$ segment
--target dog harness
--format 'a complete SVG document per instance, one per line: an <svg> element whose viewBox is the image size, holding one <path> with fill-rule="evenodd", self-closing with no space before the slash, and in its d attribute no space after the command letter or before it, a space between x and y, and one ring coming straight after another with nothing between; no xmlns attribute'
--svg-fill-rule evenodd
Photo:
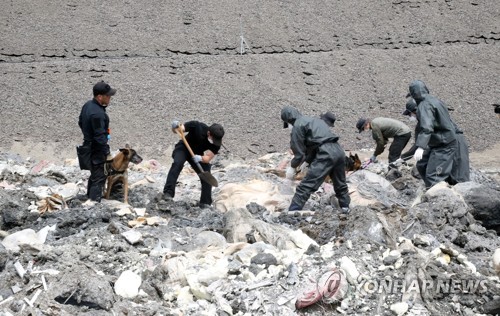
<svg viewBox="0 0 500 316"><path fill-rule="evenodd" d="M122 174L126 171L125 170L119 171L120 170L115 170L112 166L112 161L111 161L104 163L104 173L106 176L110 176L118 174Z"/></svg>

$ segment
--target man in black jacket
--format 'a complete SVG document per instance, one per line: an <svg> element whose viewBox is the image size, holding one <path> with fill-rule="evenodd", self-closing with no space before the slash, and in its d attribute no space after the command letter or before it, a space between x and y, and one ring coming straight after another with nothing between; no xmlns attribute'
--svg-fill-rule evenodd
<svg viewBox="0 0 500 316"><path fill-rule="evenodd" d="M209 127L204 123L196 121L190 121L182 124L178 121L173 121L171 126L174 134L179 127L187 134L186 139L195 156L191 157L190 153L182 140L176 144L172 154L173 162L169 171L163 191L163 200L171 200L175 195L175 189L177 180L187 160L196 172L200 172L195 164L199 162L204 171L211 171L211 166L210 162L219 151L222 144L222 139L224 135L224 128L219 124L213 124ZM202 208L210 207L212 204L212 186L205 181L201 181L201 195L199 205Z"/></svg>
<svg viewBox="0 0 500 316"><path fill-rule="evenodd" d="M289 106L285 106L281 111L281 118L284 123L284 127L287 128L289 124L293 126L292 130L290 147L294 155L286 174L288 179L293 177L295 169L301 165L307 158L311 159L308 172L297 188L288 211L296 211L302 209L312 193L318 190L328 174L332 180L335 192L339 205L344 213L348 213L349 209L350 199L346 182L345 169L345 153L341 146L337 142L339 137L334 134L326 123L322 119L309 117L301 115L299 111L293 107Z"/></svg>
<svg viewBox="0 0 500 316"><path fill-rule="evenodd" d="M79 125L82 131L84 138L84 145L90 144L91 148L91 159L90 176L88 180L87 195L91 201L101 202L106 176L104 172L104 164L107 159L111 159L110 152L110 148L108 144L109 134L109 118L106 112L106 108L109 104L112 96L116 93L116 90L111 88L109 84L102 81L94 85L93 90L93 99L85 103L81 111L79 118Z"/></svg>
<svg viewBox="0 0 500 316"><path fill-rule="evenodd" d="M446 181L450 179L457 149L456 125L452 121L449 114L448 109L442 101L429 94L429 91L424 83L418 79L410 83L409 90L410 94L417 104L417 119L419 123L420 130L416 138L416 144L417 148L414 154L414 158L417 162L417 168L422 176L427 189L441 181Z"/></svg>

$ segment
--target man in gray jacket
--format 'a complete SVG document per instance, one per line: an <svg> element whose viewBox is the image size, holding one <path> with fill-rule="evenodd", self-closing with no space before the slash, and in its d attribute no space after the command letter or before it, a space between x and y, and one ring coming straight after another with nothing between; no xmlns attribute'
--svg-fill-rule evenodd
<svg viewBox="0 0 500 316"><path fill-rule="evenodd" d="M416 138L416 144L417 148L413 157L417 162L417 168L423 177L426 188L429 188L441 181L449 181L451 175L457 148L456 126L452 121L449 114L448 109L442 101L429 94L429 91L424 83L418 79L409 84L409 92L417 104L417 117L420 127L420 131Z"/></svg>
<svg viewBox="0 0 500 316"><path fill-rule="evenodd" d="M393 142L389 148L389 154L388 158L390 167L396 167L391 164L400 158L401 154L411 137L411 130L407 125L397 120L389 118L379 117L374 119L364 118L360 118L356 125L359 133L371 129L373 138L376 142L376 147L375 151L370 159L372 162L376 162L376 157L381 154L384 150L389 138L393 138Z"/></svg>
<svg viewBox="0 0 500 316"><path fill-rule="evenodd" d="M350 199L346 182L345 167L345 153L341 146L337 142L339 137L334 134L326 123L322 119L303 116L296 108L289 106L285 106L281 111L281 118L284 123L284 127L287 128L289 124L293 126L291 134L291 138L290 147L295 157L291 161L287 176L298 167L306 160L306 156L311 158L309 169L305 177L297 187L288 211L296 211L302 209L312 193L318 190L320 186L329 174L332 181L336 196L343 213L348 213L349 209Z"/></svg>

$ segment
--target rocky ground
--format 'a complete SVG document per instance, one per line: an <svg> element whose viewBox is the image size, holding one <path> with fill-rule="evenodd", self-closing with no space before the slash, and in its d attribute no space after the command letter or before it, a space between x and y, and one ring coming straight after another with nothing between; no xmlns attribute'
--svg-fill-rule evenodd
<svg viewBox="0 0 500 316"><path fill-rule="evenodd" d="M424 193L422 182L411 175L412 166L401 166L400 171L387 172L387 165L378 163L348 176L353 211L347 216L340 215L336 208L331 185L326 183L309 200L306 212L290 214L285 212L297 183L275 176L276 171L291 157L287 154L272 154L253 161L218 158L213 171L219 182L219 187L214 189L215 207L200 209L196 202L199 197L199 179L188 167L180 177L175 201L164 201L157 198L169 169L151 159L130 168L129 177L131 185L129 204L121 203L122 195L119 189L114 191L111 199L99 204L88 204L84 195L87 172L79 170L74 160L68 158L63 165L2 154L0 161L1 252L0 269L0 312L4 315L323 315L335 313L354 315L472 315L500 313L500 283L493 260L493 253L500 245L497 233L500 228L497 211L500 206L500 183L473 168L472 181L450 188L444 183ZM324 285L324 277L332 271L341 271L343 288L334 298L323 296L317 303L298 308L309 294ZM67 207L55 203L52 209L43 204L57 193L65 199Z"/></svg>
<svg viewBox="0 0 500 316"><path fill-rule="evenodd" d="M467 1L446 0L360 1L162 1L125 2L113 0L102 3L84 1L5 1L0 4L0 74L0 225L2 240L0 260L0 314L61 315L254 315L393 314L426 315L498 313L499 283L491 261L493 251L498 248L497 225L500 140L491 103L499 103L500 87L500 5L497 0ZM267 171L283 167L290 136L283 128L278 115L283 104L295 105L303 114L315 116L329 110L337 115L335 129L345 150L358 153L362 158L370 156L374 146L369 133L357 134L354 126L359 116L385 116L407 121L401 116L409 83L416 78L425 81L432 92L453 108L452 115L470 143L473 182L422 194L421 182L411 176L410 167L401 167L401 174L387 174L383 162L351 176L349 186L357 202L348 218L339 217L331 198L332 186L324 185L307 204L312 214L283 214L295 186ZM75 145L82 143L77 121L81 107L91 96L92 85L103 79L119 90L108 109L111 120L111 147L113 151L129 143L145 160L130 170L130 205L110 201L88 206L83 195L88 174L74 166ZM213 209L197 208L199 179L187 170L181 177L177 197L171 204L155 199L165 180L173 144L179 140L168 128L172 119L223 123L227 133L213 173L222 185L213 192L217 200ZM324 297L311 307L296 309L294 303L324 283L323 276L339 270L348 286L339 298ZM404 279L409 284L428 284L431 289L415 291L415 286L378 291L383 280L394 284ZM67 202L67 208L59 207L60 197L47 198L58 191ZM457 283L455 290L430 285ZM43 213L43 206L54 205L57 209Z"/></svg>

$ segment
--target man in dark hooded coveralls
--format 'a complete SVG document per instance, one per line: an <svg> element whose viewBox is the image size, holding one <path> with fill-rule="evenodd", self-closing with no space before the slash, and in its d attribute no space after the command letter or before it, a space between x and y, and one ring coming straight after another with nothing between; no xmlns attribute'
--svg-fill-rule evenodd
<svg viewBox="0 0 500 316"><path fill-rule="evenodd" d="M424 181L426 188L429 188L441 181L448 181L451 175L457 149L456 130L456 126L451 119L446 105L440 100L429 94L429 91L423 82L419 80L415 80L409 84L409 92L417 104L417 119L419 123L420 129L419 133L416 137L416 144L417 148L413 157L417 162L417 168Z"/></svg>
<svg viewBox="0 0 500 316"><path fill-rule="evenodd" d="M349 209L350 199L346 182L345 169L345 153L341 146L337 142L339 137L334 134L326 123L322 119L309 117L301 115L299 111L293 107L289 106L285 106L281 111L281 118L284 122L284 127L287 128L289 124L293 126L291 134L291 138L290 147L295 157L291 161L291 168L297 168L305 161L306 157L312 157L307 174L297 187L288 211L296 211L302 209L312 193L318 190L328 174L332 180L336 196L343 213L348 213Z"/></svg>
<svg viewBox="0 0 500 316"><path fill-rule="evenodd" d="M456 138L457 142L457 150L455 154L453 166L450 178L446 181L452 185L458 183L470 181L469 151L468 143L463 134L463 131L452 121L455 127ZM406 104L406 110L401 114L416 118L417 108L417 104L413 98L409 98ZM409 159L409 157L413 156L417 148L416 142L409 150L400 156L405 160ZM421 130L418 120L415 129L416 138Z"/></svg>

